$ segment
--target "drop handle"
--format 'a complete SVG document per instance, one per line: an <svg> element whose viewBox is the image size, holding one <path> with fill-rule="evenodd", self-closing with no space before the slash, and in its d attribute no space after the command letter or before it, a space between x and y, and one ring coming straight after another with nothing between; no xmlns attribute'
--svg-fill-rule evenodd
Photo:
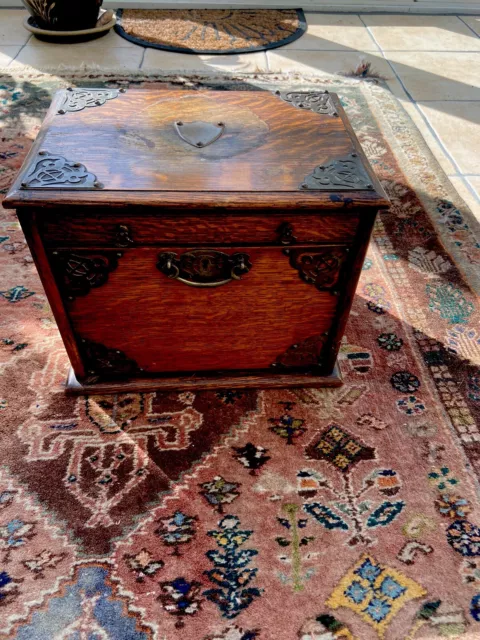
<svg viewBox="0 0 480 640"><path fill-rule="evenodd" d="M225 285L232 281L238 281L252 269L252 265L249 255L245 253L236 253L229 255L219 251L208 249L198 249L181 254L166 252L158 254L157 268L169 278L194 287L210 288Z"/></svg>

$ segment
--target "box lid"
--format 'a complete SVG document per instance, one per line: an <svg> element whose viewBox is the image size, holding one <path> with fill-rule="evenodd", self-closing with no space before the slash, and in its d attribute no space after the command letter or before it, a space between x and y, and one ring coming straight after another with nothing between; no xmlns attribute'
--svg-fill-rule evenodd
<svg viewBox="0 0 480 640"><path fill-rule="evenodd" d="M209 91L150 89L72 89L59 91L55 96L36 141L5 201L11 207L39 203L43 205L108 203L114 205L134 204L180 206L258 206L343 207L346 203L377 207L388 206L388 201L363 152L336 95L325 92Z"/></svg>

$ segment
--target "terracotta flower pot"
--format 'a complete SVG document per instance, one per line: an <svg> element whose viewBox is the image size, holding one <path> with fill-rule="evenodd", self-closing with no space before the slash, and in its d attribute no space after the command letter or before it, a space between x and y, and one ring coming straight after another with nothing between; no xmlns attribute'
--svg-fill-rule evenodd
<svg viewBox="0 0 480 640"><path fill-rule="evenodd" d="M38 27L45 29L63 31L81 30L92 28L96 25L103 0L21 0L35 20Z"/></svg>

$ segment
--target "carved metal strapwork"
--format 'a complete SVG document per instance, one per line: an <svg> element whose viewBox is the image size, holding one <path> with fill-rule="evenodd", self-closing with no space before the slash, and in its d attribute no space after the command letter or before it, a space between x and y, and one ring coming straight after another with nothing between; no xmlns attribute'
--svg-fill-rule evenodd
<svg viewBox="0 0 480 640"><path fill-rule="evenodd" d="M114 238L114 242L116 246L124 248L134 245L134 241L131 236L131 231L128 225L119 224L115 227Z"/></svg>
<svg viewBox="0 0 480 640"><path fill-rule="evenodd" d="M174 279L191 286L202 287L215 287L223 285L235 280L240 280L242 275L247 274L252 267L248 254L244 253L237 253L230 255L215 250L205 249L198 249L180 255L170 252L161 253L158 257L157 268L169 278Z"/></svg>
<svg viewBox="0 0 480 640"><path fill-rule="evenodd" d="M305 178L304 182L300 185L301 189L308 190L346 191L355 190L373 190L373 186L370 178L362 162L356 153L351 153L347 158L334 160L328 164L316 167L312 173Z"/></svg>
<svg viewBox="0 0 480 640"><path fill-rule="evenodd" d="M221 137L225 130L225 125L223 122L213 123L201 121L186 122L178 121L174 123L176 132L183 141L196 148L203 148L215 142Z"/></svg>
<svg viewBox="0 0 480 640"><path fill-rule="evenodd" d="M328 332L310 337L300 342L289 347L284 353L277 357L271 367L280 367L307 368L318 367L323 364L324 348L328 338Z"/></svg>
<svg viewBox="0 0 480 640"><path fill-rule="evenodd" d="M279 235L279 242L283 245L291 245L297 243L297 238L293 235L294 231L292 225L287 222L284 222L278 227L277 232Z"/></svg>
<svg viewBox="0 0 480 640"><path fill-rule="evenodd" d="M319 291L331 290L333 294L337 294L336 285L338 284L343 266L347 259L348 251L348 247L326 247L324 248L315 248L314 252L309 249L285 249L284 253L290 257L290 263L292 267L298 270L300 276L306 283L314 285Z"/></svg>
<svg viewBox="0 0 480 640"><path fill-rule="evenodd" d="M102 344L81 338L79 346L82 357L88 376L103 377L113 378L119 376L129 376L138 374L142 372L135 360L128 358L124 352L116 349L107 347ZM94 381L90 378L89 382Z"/></svg>
<svg viewBox="0 0 480 640"><path fill-rule="evenodd" d="M98 288L108 281L109 273L116 269L118 265L118 259L123 254L113 252L80 254L67 251L54 251L52 254L52 266L58 282L68 299L72 300L78 296L84 296L88 294L92 288Z"/></svg>
<svg viewBox="0 0 480 640"><path fill-rule="evenodd" d="M100 106L104 105L107 101L117 98L120 93L124 93L126 89L103 89L87 88L79 89L67 88L64 99L57 112L60 115L64 115L69 112L76 112L88 108Z"/></svg>
<svg viewBox="0 0 480 640"><path fill-rule="evenodd" d="M276 91L276 93L280 98L298 108L312 111L316 113L336 117L339 115L332 97L328 91L320 92L286 92Z"/></svg>
<svg viewBox="0 0 480 640"><path fill-rule="evenodd" d="M85 166L78 162L70 161L63 157L58 155L51 154L43 150L38 152L38 157L34 160L33 167L21 184L21 189L54 189L91 190L102 189L103 185L97 180L96 176L88 171Z"/></svg>

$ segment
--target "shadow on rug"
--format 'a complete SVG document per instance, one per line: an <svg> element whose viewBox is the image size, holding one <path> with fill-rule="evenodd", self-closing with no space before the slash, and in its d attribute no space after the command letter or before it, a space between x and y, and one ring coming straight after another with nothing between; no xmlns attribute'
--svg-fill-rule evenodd
<svg viewBox="0 0 480 640"><path fill-rule="evenodd" d="M0 187L4 193L33 141L54 90L70 85L91 86L150 83L247 90L321 86L338 93L367 154L393 203L378 219L340 354L345 386L335 390L235 391L66 397L61 389L67 370L66 354L14 213L1 210L0 375L0 634L24 640L63 638L109 638L113 640L279 640L473 638L480 634L480 504L475 490L480 470L480 436L477 428L480 399L480 342L477 300L479 249L474 237L475 221L444 175L406 113L382 84L344 79L319 81L263 76L182 79L140 75L112 78L93 72L62 77L28 72L0 79L0 107L3 117L0 145Z"/></svg>

